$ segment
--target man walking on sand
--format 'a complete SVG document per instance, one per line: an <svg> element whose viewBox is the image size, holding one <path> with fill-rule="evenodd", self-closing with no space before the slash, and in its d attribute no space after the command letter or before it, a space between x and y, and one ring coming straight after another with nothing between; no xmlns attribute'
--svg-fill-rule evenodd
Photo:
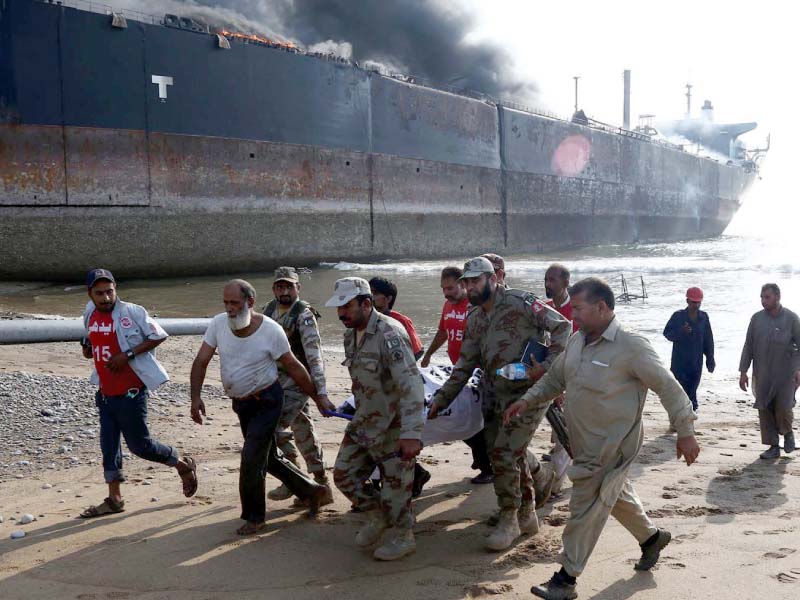
<svg viewBox="0 0 800 600"><path fill-rule="evenodd" d="M576 598L576 579L582 572L611 514L638 540L642 553L635 570L650 570L671 538L670 532L655 527L646 514L627 476L628 470L637 457L643 442L642 414L648 389L655 391L668 413L672 425L678 432L677 457L685 456L687 465L692 465L700 452L694 435L693 422L696 417L686 394L672 375L664 367L648 340L623 328L614 315L615 296L605 281L590 277L577 283L570 290L573 317L580 329L570 340L544 376L504 413L504 423L510 424L530 411L538 410L566 391L565 415L575 462L567 471L573 483L570 501L570 517L563 532L562 569L544 584L530 589L535 595L550 600L570 600Z"/></svg>
<svg viewBox="0 0 800 600"><path fill-rule="evenodd" d="M673 313L664 330L664 336L673 343L670 369L689 397L695 411L698 411L697 390L701 379L704 354L706 358L706 367L711 374L715 368L713 333L707 313L699 309L703 300L703 291L698 287L690 287L686 293L686 308Z"/></svg>
<svg viewBox="0 0 800 600"><path fill-rule="evenodd" d="M236 532L241 535L252 535L264 528L266 515L265 472L277 477L296 497L309 502L309 516L315 516L327 494L327 488L314 482L276 450L275 433L283 408L283 391L278 380L278 362L301 390L315 400L321 413L336 409L329 401L320 400L307 371L292 353L285 332L276 322L254 311L256 292L252 285L245 280L233 279L223 289L223 299L226 311L212 319L191 370L191 418L202 425L206 409L201 397L202 386L208 365L215 353L219 352L221 379L225 393L232 399L232 408L238 417L244 438L240 468L239 489L242 508L241 518L246 521Z"/></svg>
<svg viewBox="0 0 800 600"><path fill-rule="evenodd" d="M386 561L397 560L416 551L413 531L414 519L411 503L415 457L420 453L423 424L424 389L407 334L402 325L374 309L370 284L362 278L349 277L337 280L333 295L325 305L336 308L339 318L347 329L344 335L345 364L351 377L356 409L351 422L347 425L334 468L334 485L359 509L367 513L368 522L356 534L356 545L363 547L371 546L383 538L383 543L374 550L373 558ZM364 483L376 466L380 470L381 486L379 496L373 487L367 488Z"/></svg>
<svg viewBox="0 0 800 600"><path fill-rule="evenodd" d="M795 440L793 432L793 410L796 390L800 385L800 321L795 313L780 305L781 293L777 284L767 283L761 288L761 302L763 310L754 314L750 321L740 362L740 389L747 391L749 383L747 372L752 362L753 368L753 386L755 398L755 406L758 410L762 442L770 447L759 456L763 459L774 459L780 457L779 435L784 436L784 452L789 453L795 451Z"/></svg>
<svg viewBox="0 0 800 600"><path fill-rule="evenodd" d="M279 267L276 271L272 290L275 297L264 309L263 313L283 327L288 339L292 352L308 371L314 383L320 401L328 401L321 339L317 323L318 313L299 297L301 284L297 271L291 267ZM298 466L298 449L316 483L326 486L328 493L322 504L331 504L333 500L323 460L322 446L316 434L308 409L308 396L302 392L279 364L279 380L284 392L284 404L276 435L277 445L285 457ZM284 500L291 497L291 492L284 484L268 493L268 498L272 500Z"/></svg>
<svg viewBox="0 0 800 600"><path fill-rule="evenodd" d="M88 273L86 282L90 300L84 314L84 326L89 339L82 342L84 358L93 359L94 367L90 381L99 386L95 399L100 421L100 439L105 480L108 485L108 496L101 504L89 507L80 516L85 519L124 511L120 484L125 480L122 470L120 435L123 435L130 451L142 459L167 465L176 469L182 480L184 496L191 497L197 490L196 464L193 459L186 456L180 459L175 448L163 444L150 437L147 421L147 402L150 390L154 390L168 380L168 374L156 360L154 351L168 336L158 323L151 318L143 307L119 300L116 294L116 282L111 272L104 269L94 269Z"/></svg>

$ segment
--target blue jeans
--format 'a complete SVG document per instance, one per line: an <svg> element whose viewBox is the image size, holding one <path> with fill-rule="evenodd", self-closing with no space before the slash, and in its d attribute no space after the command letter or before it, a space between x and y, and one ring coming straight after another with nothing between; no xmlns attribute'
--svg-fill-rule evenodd
<svg viewBox="0 0 800 600"><path fill-rule="evenodd" d="M121 482L125 480L122 470L122 459L120 435L124 436L126 444L131 452L142 459L169 465L174 467L178 462L178 453L174 448L163 444L151 438L147 423L147 400L149 396L147 389L143 387L135 396L103 396L99 390L94 397L99 412L100 428L100 442L103 461L104 475L106 483Z"/></svg>

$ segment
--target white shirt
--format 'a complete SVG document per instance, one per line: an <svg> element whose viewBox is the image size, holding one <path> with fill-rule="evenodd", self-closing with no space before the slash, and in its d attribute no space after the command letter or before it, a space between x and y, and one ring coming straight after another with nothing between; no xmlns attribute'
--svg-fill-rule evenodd
<svg viewBox="0 0 800 600"><path fill-rule="evenodd" d="M241 398L271 385L279 378L276 360L291 350L285 331L274 321L265 317L259 328L248 337L237 337L229 327L227 313L220 313L213 318L204 336L204 342L210 346L217 348L220 358L221 379L225 393L232 398Z"/></svg>

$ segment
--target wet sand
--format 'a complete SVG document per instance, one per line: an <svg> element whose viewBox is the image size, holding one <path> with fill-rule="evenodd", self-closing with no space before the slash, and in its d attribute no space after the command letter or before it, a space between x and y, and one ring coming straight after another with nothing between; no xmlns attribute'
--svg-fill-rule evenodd
<svg viewBox="0 0 800 600"><path fill-rule="evenodd" d="M90 368L75 343L0 347L0 516L0 599L106 599L325 598L442 599L489 597L530 598L529 586L547 579L558 566L553 562L568 513L569 483L562 496L539 512L543 527L537 536L523 538L507 552L488 554L482 547L489 528L483 523L496 507L492 487L471 485L469 448L459 443L425 448L421 457L434 476L415 504L417 553L396 563L379 563L353 543L362 516L348 512L349 504L340 493L315 523L307 520L288 501L269 503L268 528L258 537L242 538L235 534L239 513L237 483L241 436L231 408L218 389L218 365L209 367L208 425L196 426L188 418L188 372L200 338L169 339L159 353L173 380L150 405L153 434L198 459L200 483L198 495L187 501L172 470L133 458L127 460L126 513L88 521L75 519L82 508L105 497L98 443L84 431L91 428L92 390L85 382ZM668 432L666 414L654 396L647 401L645 446L631 474L639 494L657 525L671 530L673 539L653 573L635 573L632 566L640 552L634 540L611 519L577 588L581 598L795 598L800 592L800 503L800 465L792 458L761 462L756 413L731 376L701 384L699 434L702 451L698 463L690 468L674 459L674 435ZM345 422L315 417L329 467L333 462ZM326 356L331 396L338 402L348 394L348 380L339 355ZM537 453L549 447L549 428L544 424L533 442ZM28 512L38 519L22 527L13 520ZM23 539L9 540L12 530L25 530ZM20 406L39 403L20 416ZM24 436L36 429L39 441ZM61 445L70 445L70 453L58 452ZM268 489L279 485L269 477Z"/></svg>

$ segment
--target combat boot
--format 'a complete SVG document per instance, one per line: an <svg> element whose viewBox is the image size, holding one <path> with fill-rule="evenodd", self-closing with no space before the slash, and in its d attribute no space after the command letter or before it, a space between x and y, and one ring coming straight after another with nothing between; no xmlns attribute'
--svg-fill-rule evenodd
<svg viewBox="0 0 800 600"><path fill-rule="evenodd" d="M575 584L568 582L560 572L555 572L552 578L544 584L532 587L531 591L535 596L549 600L575 600L578 596L575 590Z"/></svg>
<svg viewBox="0 0 800 600"><path fill-rule="evenodd" d="M549 498L556 478L555 473L551 468L540 463L539 468L536 472L532 474L534 484L535 502L535 507L538 509L543 507Z"/></svg>
<svg viewBox="0 0 800 600"><path fill-rule="evenodd" d="M486 546L488 550L495 551L501 551L510 547L513 543L521 534L517 513L517 509L506 509L500 512L500 517L495 529L487 539Z"/></svg>
<svg viewBox="0 0 800 600"><path fill-rule="evenodd" d="M267 497L269 500L276 501L283 501L291 498L293 494L286 485L282 484L280 486L268 492Z"/></svg>
<svg viewBox="0 0 800 600"><path fill-rule="evenodd" d="M522 533L534 535L538 533L539 529L539 523L535 508L532 504L523 504L520 508L518 514L518 520L519 528Z"/></svg>
<svg viewBox="0 0 800 600"><path fill-rule="evenodd" d="M374 551L373 556L377 560L388 561L397 560L415 552L416 548L414 535L412 529L403 529L393 528L387 536L387 540Z"/></svg>
<svg viewBox="0 0 800 600"><path fill-rule="evenodd" d="M784 453L791 453L795 451L796 447L795 440L793 432L790 432L784 436Z"/></svg>
<svg viewBox="0 0 800 600"><path fill-rule="evenodd" d="M358 532L356 536L356 544L361 547L366 547L376 543L384 531L388 526L384 515L380 510L376 510L369 513L369 518L367 522Z"/></svg>

